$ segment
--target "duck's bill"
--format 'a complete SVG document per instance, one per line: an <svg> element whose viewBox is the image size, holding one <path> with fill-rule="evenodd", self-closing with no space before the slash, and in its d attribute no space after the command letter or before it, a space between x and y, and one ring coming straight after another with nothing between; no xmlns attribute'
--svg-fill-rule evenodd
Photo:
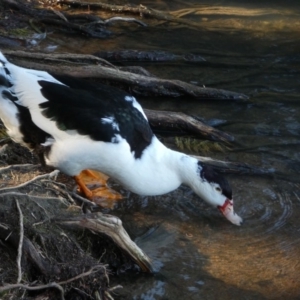
<svg viewBox="0 0 300 300"><path fill-rule="evenodd" d="M239 226L242 224L243 220L243 219L234 212L233 203L233 201L228 199L227 199L224 204L224 205L219 207L219 209L226 218L232 223Z"/></svg>

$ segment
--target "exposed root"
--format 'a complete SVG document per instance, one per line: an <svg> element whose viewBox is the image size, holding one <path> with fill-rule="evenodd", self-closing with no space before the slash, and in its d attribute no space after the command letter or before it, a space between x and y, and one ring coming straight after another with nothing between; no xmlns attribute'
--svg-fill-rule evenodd
<svg viewBox="0 0 300 300"><path fill-rule="evenodd" d="M100 66L89 63L85 59L85 64L79 66L73 63L74 59L78 59L78 54L63 54L62 58L67 62L62 65L60 61L60 54L51 54L51 65L47 63L49 56L48 54L19 51L3 51L5 54L14 59L13 61L20 66L57 73L61 73L76 77L102 79L113 84L118 83L122 85L126 85L134 94L146 96L149 95L175 97L187 96L192 98L201 99L219 99L242 100L249 99L246 95L220 89L202 87L188 83L179 80L161 79L155 77L127 72L115 67L111 68L106 66ZM58 59L57 64L54 64L54 59ZM81 59L83 59L83 55L81 55ZM91 57L90 54L87 59Z"/></svg>
<svg viewBox="0 0 300 300"><path fill-rule="evenodd" d="M21 165L15 167L2 168L2 177L7 172L10 176L4 176L9 180L15 176L13 172L18 172L18 181L22 180L22 176L26 179L24 183L8 188L4 188L0 190L1 205L0 210L0 239L3 249L11 249L16 252L17 261L16 270L10 266L11 274L7 278L7 271L0 275L1 281L16 284L6 284L0 287L0 291L13 290L14 298L19 298L20 289L29 290L48 290L55 295L53 299L58 297L56 290L58 290L61 299L65 298L68 293L74 292L74 288L78 287L78 294L83 293L99 295L99 299L109 299L110 292L108 271L105 264L99 264L99 257L93 257L92 253L80 245L82 238L87 239L89 235L95 240L104 239L94 234L95 232L103 232L112 238L117 245L123 249L135 249L128 255L128 261L132 260L140 263L141 269L148 271L152 269L150 263L143 261L147 256L135 245L122 227L122 223L118 218L101 214L91 214L97 218L93 218L89 215L82 215L82 210L69 212L65 208L74 204L60 198L69 196L73 202L78 200L85 205L88 204L90 209L95 208L95 204L71 192L66 185L58 183L59 189L55 189L56 184L50 177L58 172L36 175L36 171L32 174L28 174L28 165L24 165L23 171ZM65 225L69 222L78 222L79 226L74 232L74 227L65 232L60 224ZM89 234L89 231L85 231L83 237L78 239L75 232L82 232L81 226L92 230L93 234ZM105 254L106 260L110 253L105 248L99 251ZM5 270L5 262L1 260L1 269ZM63 216L59 222L54 222L59 215ZM17 206L18 217L15 212L14 202ZM17 227L15 221L19 216L19 223ZM113 253L114 261L117 255ZM101 226L107 227L102 231ZM55 200L57 205L52 205ZM96 227L89 225L93 223ZM137 259L133 255L138 255ZM87 243L83 242L84 247Z"/></svg>
<svg viewBox="0 0 300 300"><path fill-rule="evenodd" d="M33 286L17 283L19 284L7 284L1 287L0 286L0 290L1 292L7 290L16 289L20 288L28 290L40 290L44 289L55 288L59 290L61 298L61 300L63 300L65 299L64 294L64 290L61 285L58 284L54 282L51 282L51 283L43 285Z"/></svg>

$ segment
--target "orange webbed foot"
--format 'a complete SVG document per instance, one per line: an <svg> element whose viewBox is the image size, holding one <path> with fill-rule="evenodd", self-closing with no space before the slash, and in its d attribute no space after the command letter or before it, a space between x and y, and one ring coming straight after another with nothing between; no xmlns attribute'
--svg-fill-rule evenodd
<svg viewBox="0 0 300 300"><path fill-rule="evenodd" d="M107 184L108 176L99 172L92 170L83 170L78 176L74 176L75 180L79 187L79 192L85 195L85 197L97 204L103 207L109 208L113 208L116 201L122 199L122 195L108 187Z"/></svg>

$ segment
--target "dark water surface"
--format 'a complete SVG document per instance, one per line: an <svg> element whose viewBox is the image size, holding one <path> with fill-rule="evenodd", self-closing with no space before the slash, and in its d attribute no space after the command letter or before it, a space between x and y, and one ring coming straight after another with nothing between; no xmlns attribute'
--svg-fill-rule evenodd
<svg viewBox="0 0 300 300"><path fill-rule="evenodd" d="M145 19L149 26L145 28L126 24L110 27L117 35L108 40L76 40L76 45L71 37L69 44L79 52L90 53L101 51L126 49L161 50L183 55L192 53L204 57L207 63L190 63L182 61L175 63L138 63L157 76L182 80L210 87L222 88L247 94L250 98L245 101L210 101L178 99L140 99L144 107L180 111L201 117L208 121L223 120L218 128L235 136L236 144L223 152L213 151L208 155L220 159L245 162L275 171L272 177L260 176L232 175L228 176L233 188L236 210L245 220L244 226L238 227L231 224L214 209L207 206L186 188L182 188L170 194L158 197L140 197L130 194L113 213L121 217L125 227L138 244L152 259L157 271L154 276L126 273L116 278L116 282L123 285L125 289L116 291L115 299L300 299L300 138L300 5L299 1L244 1L180 1L148 1L141 3L152 8L173 12L177 10L177 14L202 26L198 28ZM139 5L141 1L130 1Z"/></svg>

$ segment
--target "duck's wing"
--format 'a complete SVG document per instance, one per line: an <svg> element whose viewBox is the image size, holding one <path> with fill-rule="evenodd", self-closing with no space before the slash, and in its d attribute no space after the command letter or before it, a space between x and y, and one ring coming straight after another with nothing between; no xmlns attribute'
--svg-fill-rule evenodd
<svg viewBox="0 0 300 300"><path fill-rule="evenodd" d="M151 143L153 134L148 122L141 107L135 99L124 92L114 88L99 84L92 84L75 78L63 76L59 76L53 75L55 79L62 83L62 84L45 80L37 80L41 88L41 94L46 100L38 105L41 110L41 114L48 119L55 122L57 128L63 131L75 131L82 135L86 135L96 141L118 143L122 138L126 140L130 146L131 150L136 158L140 158L144 149Z"/></svg>
<svg viewBox="0 0 300 300"><path fill-rule="evenodd" d="M106 142L116 143L125 138L136 158L141 157L142 152L151 142L153 134L142 108L134 98L122 91L103 85L89 83L83 80L70 77L53 75L47 72L28 69L19 67L7 61L3 55L0 56L1 70L7 96L17 109L14 110L15 115L19 114L22 110L23 115L27 114L27 119L29 113L32 121L41 131L46 133L54 138L54 140L64 140L77 135L85 135L94 140Z"/></svg>

